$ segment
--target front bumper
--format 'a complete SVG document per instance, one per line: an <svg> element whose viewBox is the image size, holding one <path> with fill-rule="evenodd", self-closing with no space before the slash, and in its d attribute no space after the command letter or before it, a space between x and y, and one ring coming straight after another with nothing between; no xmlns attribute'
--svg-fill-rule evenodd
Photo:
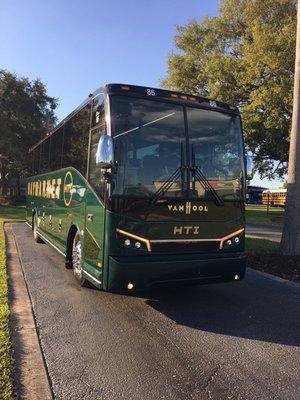
<svg viewBox="0 0 300 400"><path fill-rule="evenodd" d="M111 291L118 291L127 290L128 283L132 283L135 289L143 289L154 285L165 284L196 283L201 284L235 281L238 274L238 280L242 280L245 274L246 262L246 256L242 253L229 253L217 257L211 254L192 255L168 256L136 257L131 256L113 257L109 256L107 283L105 289Z"/></svg>

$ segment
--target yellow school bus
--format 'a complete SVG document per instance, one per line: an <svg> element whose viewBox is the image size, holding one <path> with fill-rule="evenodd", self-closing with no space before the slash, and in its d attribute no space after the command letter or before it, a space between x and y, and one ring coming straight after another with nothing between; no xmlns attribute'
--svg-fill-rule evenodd
<svg viewBox="0 0 300 400"><path fill-rule="evenodd" d="M287 190L285 189L274 189L270 190L266 190L262 192L262 205L267 205L269 201L269 205L273 207L285 207L286 201L286 194Z"/></svg>

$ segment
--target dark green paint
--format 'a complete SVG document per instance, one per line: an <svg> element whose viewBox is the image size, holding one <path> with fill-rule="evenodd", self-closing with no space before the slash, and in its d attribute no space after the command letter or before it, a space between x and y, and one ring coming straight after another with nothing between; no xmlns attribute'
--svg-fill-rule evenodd
<svg viewBox="0 0 300 400"><path fill-rule="evenodd" d="M237 273L241 279L245 274L244 233L240 237L240 243L222 249L210 247L208 242L198 247L188 243L184 245L153 244L150 253L143 241L140 249L134 248L135 239L129 248L124 246L125 237L116 231L119 229L149 240L200 239L213 239L223 237L245 227L243 200L232 201L229 196L222 206L218 205L212 200L205 200L187 198L179 199L161 199L152 205L149 199L117 198L110 196L111 186L105 180L102 172L89 170L90 182L76 169L72 167L28 178L28 183L55 180L61 180L59 196L56 188L56 199L27 194L27 222L31 225L34 212L39 217L38 232L61 252L66 255L69 234L74 229L80 232L83 244L84 268L86 278L104 290L126 290L129 282L134 283L137 289L163 282L193 282L202 283L232 281ZM96 93L110 94L119 93L122 85L107 85ZM123 95L131 95L147 98L146 88L131 87L133 93L123 92ZM238 110L217 101L216 106L219 111L238 115ZM157 98L172 102L169 91L157 90ZM198 107L210 109L210 103L202 98L196 98ZM97 142L89 144L92 158L97 147ZM187 212L183 207L187 201L191 203L191 212ZM174 234L180 227L184 227L180 235ZM87 99L85 108L88 109L91 99ZM241 188L244 188L244 177L241 177ZM105 128L101 129L101 135L106 133ZM63 128L64 121L59 125L59 129ZM89 126L84 119L84 126ZM229 195L233 189L228 188ZM89 159L86 165L91 166ZM104 118L103 107L101 117Z"/></svg>
<svg viewBox="0 0 300 400"><path fill-rule="evenodd" d="M54 172L36 176L28 179L28 183L33 182L42 182L45 180L61 179L62 182L59 199L50 199L39 196L27 196L27 221L31 226L33 212L37 214L40 223L38 229L40 233L62 252L66 255L67 249L67 241L69 233L72 227L75 227L82 235L85 263L84 267L86 271L98 280L101 280L104 227L104 207L96 195L83 176L73 168L68 168ZM72 197L70 200L70 193L65 194L63 184L66 176L66 183L70 183L69 174L71 172L73 180L72 193ZM88 213L93 213L92 221L88 221L86 217Z"/></svg>

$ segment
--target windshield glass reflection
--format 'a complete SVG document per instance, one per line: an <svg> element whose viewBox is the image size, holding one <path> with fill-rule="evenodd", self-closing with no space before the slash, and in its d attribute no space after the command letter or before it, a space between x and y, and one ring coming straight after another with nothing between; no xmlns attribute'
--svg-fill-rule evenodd
<svg viewBox="0 0 300 400"><path fill-rule="evenodd" d="M183 161L182 146L185 146L185 138L183 108L172 104L118 96L112 98L112 110L113 132L115 144L115 161L116 165L114 195L152 196L172 175L180 166ZM182 178L178 176L167 189L168 195L177 196L182 195Z"/></svg>
<svg viewBox="0 0 300 400"><path fill-rule="evenodd" d="M186 107L187 127L185 127L183 106L164 102L120 96L113 96L111 100L112 124L112 132L114 140L115 166L113 185L113 194L120 196L162 198L179 198L186 197L213 200L217 205L222 205L223 200L234 200L242 198L243 164L243 148L241 128L239 117L215 111ZM188 133L188 142L186 138L186 129Z"/></svg>

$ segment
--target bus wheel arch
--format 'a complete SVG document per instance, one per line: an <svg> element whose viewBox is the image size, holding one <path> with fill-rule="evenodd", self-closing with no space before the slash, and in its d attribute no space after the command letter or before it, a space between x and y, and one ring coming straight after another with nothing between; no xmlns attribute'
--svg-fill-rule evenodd
<svg viewBox="0 0 300 400"><path fill-rule="evenodd" d="M69 230L67 239L66 250L66 258L65 265L67 269L73 269L72 260L72 249L73 243L75 236L78 231L77 227L74 225L72 225Z"/></svg>

